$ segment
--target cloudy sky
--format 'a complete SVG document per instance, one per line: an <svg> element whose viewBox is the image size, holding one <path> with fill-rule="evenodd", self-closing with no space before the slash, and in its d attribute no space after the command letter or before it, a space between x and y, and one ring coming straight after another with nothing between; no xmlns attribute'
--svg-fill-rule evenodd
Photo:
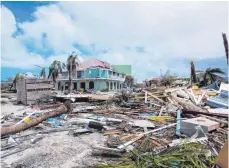
<svg viewBox="0 0 229 168"><path fill-rule="evenodd" d="M208 67L216 67L227 68L223 43L221 33L228 31L228 2L222 2L139 2L120 2L115 2L2 2L1 9L1 61L2 67L1 71L2 79L15 75L18 72L38 72L41 70L33 65L35 64L47 67L55 60L59 60L65 62L69 54L74 51L80 56L81 60L85 60L91 57L95 57L113 64L131 64L133 75L140 80L155 76L159 76L161 71L164 72L168 69L173 73L181 76L185 76L189 75L189 64L190 60L194 60L198 68L203 70Z"/></svg>

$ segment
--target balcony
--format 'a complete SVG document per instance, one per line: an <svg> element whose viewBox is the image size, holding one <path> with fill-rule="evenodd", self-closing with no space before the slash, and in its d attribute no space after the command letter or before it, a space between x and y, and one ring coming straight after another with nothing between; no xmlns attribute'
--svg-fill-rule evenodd
<svg viewBox="0 0 229 168"><path fill-rule="evenodd" d="M86 76L77 77L77 78L73 76L72 80L73 78L73 80L78 79L104 79L115 80L124 81L125 79L125 77L119 76L108 75L108 77L106 76L102 77L96 76L98 77L90 76L84 77ZM65 79L69 79L68 75L66 76L61 75L57 78L61 80Z"/></svg>

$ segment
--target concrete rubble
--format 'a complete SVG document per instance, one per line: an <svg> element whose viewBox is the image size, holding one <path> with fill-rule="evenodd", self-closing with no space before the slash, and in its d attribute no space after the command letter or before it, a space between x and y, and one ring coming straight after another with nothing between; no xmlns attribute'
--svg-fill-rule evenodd
<svg viewBox="0 0 229 168"><path fill-rule="evenodd" d="M228 93L222 89L216 90L200 88L196 89L189 87L187 82L177 81L183 85L178 86L174 83L170 86L143 87L127 93L120 91L113 93L106 92L102 93L87 94L81 93L61 94L57 93L48 98L53 99L44 101L40 99L39 103L28 106L16 105L13 93L6 93L2 94L2 101L1 128L1 161L2 167L108 167L112 165L123 165L131 167L143 167L147 165L158 165L158 167L180 167L185 165L194 168L196 163L188 162L183 160L191 158L191 152L195 153L195 159L199 159L198 163L207 167L211 167L223 146L227 140L228 134L228 104L225 105L224 99L228 99ZM172 160L164 160L161 158L168 158L178 156L177 161ZM23 129L19 129L20 125L24 125ZM67 107L66 102L69 103Z"/></svg>

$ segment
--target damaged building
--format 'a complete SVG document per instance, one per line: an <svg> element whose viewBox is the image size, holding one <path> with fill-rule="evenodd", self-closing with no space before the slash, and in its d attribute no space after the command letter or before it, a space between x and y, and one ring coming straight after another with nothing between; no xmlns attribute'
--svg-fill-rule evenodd
<svg viewBox="0 0 229 168"><path fill-rule="evenodd" d="M115 68L108 63L95 58L91 58L81 63L80 66L77 70L73 75L72 81L73 83L72 88L73 86L73 90L83 91L87 90L100 91L107 90L105 91L117 90L122 89L125 78L127 74L124 73L126 69L127 71L128 69L128 76L130 72L131 74L131 66L127 65L128 68L124 68L126 67L126 65L123 65L124 69L122 67L123 72L117 70L120 66L116 69ZM56 84L56 90L68 90L69 82L69 80L68 71L63 71L61 75L59 77Z"/></svg>
<svg viewBox="0 0 229 168"><path fill-rule="evenodd" d="M43 95L45 94L49 94L53 89L53 87L52 80L48 79L39 79L35 78L33 79L22 79L18 80L16 84L17 96L17 102L20 103L25 104L25 105L34 103L35 101Z"/></svg>

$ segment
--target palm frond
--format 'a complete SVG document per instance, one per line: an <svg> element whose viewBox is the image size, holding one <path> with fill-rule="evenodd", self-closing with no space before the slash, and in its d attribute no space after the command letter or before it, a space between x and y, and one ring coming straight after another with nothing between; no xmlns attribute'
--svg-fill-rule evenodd
<svg viewBox="0 0 229 168"><path fill-rule="evenodd" d="M66 69L66 64L64 63L62 63L62 68L65 69Z"/></svg>
<svg viewBox="0 0 229 168"><path fill-rule="evenodd" d="M46 73L45 68L42 68L41 72L40 73L40 77L46 78Z"/></svg>
<svg viewBox="0 0 229 168"><path fill-rule="evenodd" d="M72 61L73 55L70 55L67 60L67 63L70 63Z"/></svg>
<svg viewBox="0 0 229 168"><path fill-rule="evenodd" d="M204 83L206 86L209 81L212 83L214 82L216 78L215 79L216 75L214 74L224 74L226 73L219 68L207 68L204 74Z"/></svg>
<svg viewBox="0 0 229 168"><path fill-rule="evenodd" d="M211 68L206 69L211 73L225 74L225 72L219 68L212 68L214 69Z"/></svg>
<svg viewBox="0 0 229 168"><path fill-rule="evenodd" d="M76 71L78 63L76 61L77 56L74 56L72 59L72 70L75 71Z"/></svg>
<svg viewBox="0 0 229 168"><path fill-rule="evenodd" d="M49 73L48 78L50 78L53 74L54 69L54 65L52 64L49 68Z"/></svg>
<svg viewBox="0 0 229 168"><path fill-rule="evenodd" d="M23 77L22 76L20 73L17 73L10 88L10 91L14 85L15 86L16 86L16 82Z"/></svg>
<svg viewBox="0 0 229 168"><path fill-rule="evenodd" d="M62 73L62 69L61 62L59 61L56 62L57 70L58 72Z"/></svg>

